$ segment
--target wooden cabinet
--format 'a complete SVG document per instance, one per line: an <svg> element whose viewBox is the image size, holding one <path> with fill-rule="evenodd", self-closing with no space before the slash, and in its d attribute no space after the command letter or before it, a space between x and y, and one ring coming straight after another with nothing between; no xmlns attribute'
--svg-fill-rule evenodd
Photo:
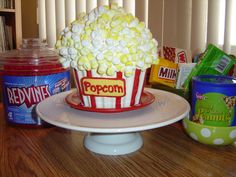
<svg viewBox="0 0 236 177"><path fill-rule="evenodd" d="M21 0L0 0L0 16L3 16L4 18L5 24L11 28L11 32L12 42L13 49L19 48L21 43L22 37L22 25L21 6ZM2 92L1 77L0 80L0 103L2 100ZM7 5L8 6L4 5L4 2L11 3L12 3L11 6Z"/></svg>
<svg viewBox="0 0 236 177"><path fill-rule="evenodd" d="M22 38L22 24L21 7L21 0L0 0L2 2L12 2L12 3L11 7L7 6L7 7L3 5L0 8L0 16L4 16L5 18L5 23L6 25L11 27L12 31L12 36L13 48L19 48Z"/></svg>

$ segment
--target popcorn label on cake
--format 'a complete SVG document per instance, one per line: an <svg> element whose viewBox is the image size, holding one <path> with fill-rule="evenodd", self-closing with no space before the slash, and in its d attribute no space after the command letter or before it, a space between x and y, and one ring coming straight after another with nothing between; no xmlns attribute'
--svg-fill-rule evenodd
<svg viewBox="0 0 236 177"><path fill-rule="evenodd" d="M124 79L110 78L103 78L85 77L81 79L82 85L82 90L84 95L93 96L98 96L115 97L122 97L126 95L125 81Z"/></svg>

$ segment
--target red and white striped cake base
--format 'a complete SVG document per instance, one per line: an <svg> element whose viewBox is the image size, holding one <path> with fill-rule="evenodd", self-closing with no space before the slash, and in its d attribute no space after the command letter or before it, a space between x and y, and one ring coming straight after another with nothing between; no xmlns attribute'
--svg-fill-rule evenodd
<svg viewBox="0 0 236 177"><path fill-rule="evenodd" d="M86 70L82 71L75 69L74 70L74 75L76 86L78 90L82 103L85 107L98 108L125 108L139 104L142 93L143 93L146 70L142 71L143 70L137 69L135 70L135 74L129 77L126 77L122 72L118 72L117 71L116 76L100 76L97 72L97 70L86 71ZM107 79L111 78L124 79L125 81L125 96L121 97L112 97L108 96L108 97L104 96L84 95L83 92L82 79L85 78L92 78L90 77L99 78L107 78Z"/></svg>

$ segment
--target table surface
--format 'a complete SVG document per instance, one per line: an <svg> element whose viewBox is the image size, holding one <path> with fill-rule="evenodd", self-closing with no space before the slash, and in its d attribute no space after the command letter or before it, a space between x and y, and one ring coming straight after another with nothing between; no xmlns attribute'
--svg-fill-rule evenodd
<svg viewBox="0 0 236 177"><path fill-rule="evenodd" d="M83 146L83 140L85 133L65 129L56 127L31 129L27 128L14 127L7 124L3 115L3 105L0 103L0 177L29 176L37 176L41 177L46 176L66 177L95 176L130 176L169 176L228 176L236 176L236 149L233 145L223 146L211 146L201 144L191 139L183 130L180 122L160 128L141 132L144 141L144 145L140 150L130 154L121 156L109 156L92 153Z"/></svg>

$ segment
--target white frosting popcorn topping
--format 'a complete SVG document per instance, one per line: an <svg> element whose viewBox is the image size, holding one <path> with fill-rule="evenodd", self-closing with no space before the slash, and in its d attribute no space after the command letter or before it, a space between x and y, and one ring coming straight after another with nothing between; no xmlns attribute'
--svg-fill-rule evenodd
<svg viewBox="0 0 236 177"><path fill-rule="evenodd" d="M127 77L131 76L134 72L136 68L143 70L149 68L153 64L157 64L157 41L152 36L150 30L146 28L144 23L140 21L130 13L125 13L123 8L117 6L117 4L111 4L111 6L101 6L91 11L89 14L81 13L79 19L71 23L70 26L65 28L61 33L60 39L55 44L61 58L60 60L64 66L68 66L68 62L72 67L81 70L86 70L97 69L97 71L100 75L104 74L110 76L114 75L118 71L124 72Z"/></svg>

